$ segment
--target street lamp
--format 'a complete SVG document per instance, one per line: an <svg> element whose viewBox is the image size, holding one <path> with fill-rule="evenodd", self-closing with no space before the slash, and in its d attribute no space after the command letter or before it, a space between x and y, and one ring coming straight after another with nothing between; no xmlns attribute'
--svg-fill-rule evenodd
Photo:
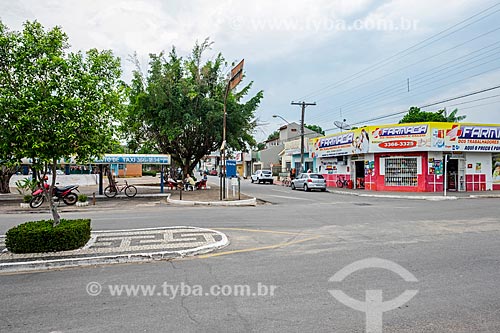
<svg viewBox="0 0 500 333"><path fill-rule="evenodd" d="M274 118L279 118L286 122L288 124L290 124L290 122L286 120L286 119L279 115L275 114L271 116Z"/></svg>

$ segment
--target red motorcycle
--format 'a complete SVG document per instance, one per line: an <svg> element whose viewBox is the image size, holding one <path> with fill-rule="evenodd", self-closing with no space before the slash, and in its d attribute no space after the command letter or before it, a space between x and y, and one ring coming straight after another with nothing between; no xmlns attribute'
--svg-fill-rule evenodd
<svg viewBox="0 0 500 333"><path fill-rule="evenodd" d="M54 202L59 203L61 199L67 205L73 205L77 203L78 198L77 194L72 191L78 191L78 185L70 185L63 187L54 187L52 195ZM37 208L41 206L45 200L44 192L43 188L40 187L33 192L32 193L33 198L30 201L30 208ZM49 190L49 185L45 182L44 184L45 189Z"/></svg>

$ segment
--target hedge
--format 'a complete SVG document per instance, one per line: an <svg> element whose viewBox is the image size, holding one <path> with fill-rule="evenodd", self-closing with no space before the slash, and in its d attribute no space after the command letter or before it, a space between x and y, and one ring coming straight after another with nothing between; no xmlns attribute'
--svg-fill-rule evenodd
<svg viewBox="0 0 500 333"><path fill-rule="evenodd" d="M53 221L49 220L35 221L27 222L10 229L6 234L5 244L8 250L14 253L29 253L52 252L77 249L83 246L89 241L91 230L91 219L83 219L69 220L61 219L59 226L53 227Z"/></svg>

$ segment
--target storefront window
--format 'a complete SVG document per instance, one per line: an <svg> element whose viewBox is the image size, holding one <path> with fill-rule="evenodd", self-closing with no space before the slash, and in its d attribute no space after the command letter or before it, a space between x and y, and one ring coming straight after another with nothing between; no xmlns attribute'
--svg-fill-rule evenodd
<svg viewBox="0 0 500 333"><path fill-rule="evenodd" d="M418 183L417 172L417 157L409 157L401 158L385 158L385 186L403 186L416 187Z"/></svg>

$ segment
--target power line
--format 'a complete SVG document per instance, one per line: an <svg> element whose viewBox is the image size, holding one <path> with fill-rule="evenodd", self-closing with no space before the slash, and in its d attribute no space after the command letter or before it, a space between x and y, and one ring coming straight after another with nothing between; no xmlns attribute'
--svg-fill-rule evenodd
<svg viewBox="0 0 500 333"><path fill-rule="evenodd" d="M500 84L496 86L469 93L454 97L445 99L440 101L430 103L425 105L419 106L420 109L425 108L436 105L442 104L450 101L459 99L467 97L486 92L494 90L500 88ZM377 117L367 120L354 123L351 125L356 125L367 122L371 122L371 121L383 119L390 116L402 114L408 112L408 110L403 111L397 112L382 116Z"/></svg>
<svg viewBox="0 0 500 333"><path fill-rule="evenodd" d="M488 61L472 67L464 69L464 70L456 72L446 77L442 77L442 78L436 80L431 80L437 78L442 76L441 75L433 76L424 80L417 80L415 81L420 84L416 85L413 85L413 90L415 90L425 86L429 86L429 84L431 84L448 79L449 78L466 72L493 62L497 62L498 60L499 59L495 59ZM352 113L354 109L355 110L359 108L360 106L368 104L373 102L373 100L368 100L354 107L348 108L346 113ZM488 71L480 73L480 75L491 71L489 69ZM428 82L430 80L432 81ZM397 94L400 95L402 94Z"/></svg>
<svg viewBox="0 0 500 333"><path fill-rule="evenodd" d="M370 73L379 68L385 65L393 59L401 55L406 56L410 50L417 51L449 36L496 13L500 10L497 10L482 17L468 24L437 39L432 41L431 40L455 28L468 21L477 17L493 8L498 6L500 3L497 3L489 7L476 14L471 16L440 32L427 38L420 42L414 45L396 53L393 55L376 63L341 80L335 83L330 84L307 95L300 99L316 96L326 91L334 88L338 86L342 83L350 82L366 73ZM431 41L426 45L422 45L429 41Z"/></svg>
<svg viewBox="0 0 500 333"><path fill-rule="evenodd" d="M445 103L454 100L460 99L479 94L498 89L500 88L500 84L492 87L483 89L465 94L449 98L439 101L420 106L417 108L423 109L428 107L437 105ZM384 115L379 116L365 120L350 124L353 125L358 125L364 123L369 123L378 120L389 118L403 114L408 112L408 110L403 110L405 111L400 111ZM331 128L323 130L326 132L334 130L337 128ZM493 103L489 103L484 105L495 104ZM499 96L499 95L489 97L489 98ZM463 108L464 110L469 108Z"/></svg>
<svg viewBox="0 0 500 333"><path fill-rule="evenodd" d="M494 95L482 98L476 99L469 101L459 103L448 105L446 105L446 107L450 107L462 105L469 104L475 102L489 99L497 97L500 97L500 94L496 94L498 95Z"/></svg>
<svg viewBox="0 0 500 333"><path fill-rule="evenodd" d="M413 63L409 65L403 67L397 70L370 81L367 83L373 82L405 69L413 66L450 51L494 32L500 30L500 27L489 31L466 41L447 49L427 58ZM429 72L433 72L438 68L445 65L483 50L491 47L500 43L500 40L487 46L486 46L460 57L423 72L411 78L415 79ZM380 94L376 93L372 97L378 96L381 94L385 94L385 90L400 85L400 83L396 83L385 88L380 91L379 90ZM356 104L361 101L358 99L350 102L339 107L344 107L348 105ZM487 53L498 48L495 48L490 50L483 53ZM344 91L345 92L354 89L352 88ZM365 100L367 97L363 97L361 100ZM395 92L397 90L393 89L391 91ZM468 61L474 58L473 56L471 59L467 60ZM364 84L359 85L357 87L364 85ZM454 67L451 66L447 68ZM414 81L410 81L413 83ZM321 100L325 98L319 99ZM337 109L338 107L334 108Z"/></svg>

